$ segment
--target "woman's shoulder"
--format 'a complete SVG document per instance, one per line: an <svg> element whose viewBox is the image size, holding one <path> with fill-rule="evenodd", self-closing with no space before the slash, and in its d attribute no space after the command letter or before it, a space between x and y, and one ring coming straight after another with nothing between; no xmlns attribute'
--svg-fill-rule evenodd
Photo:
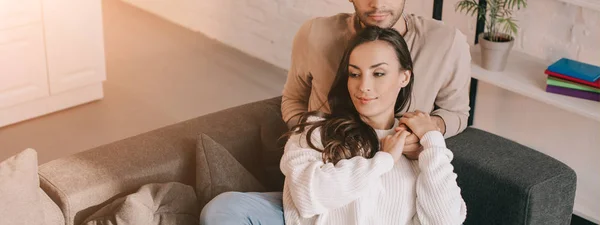
<svg viewBox="0 0 600 225"><path fill-rule="evenodd" d="M318 148L322 148L321 137L321 127L312 127L315 125L308 125L304 127L303 132L296 131L289 137L287 145L293 145L302 148L311 148L308 144L309 139L313 145ZM309 116L306 120L306 122L311 123L323 121L326 119L319 116Z"/></svg>

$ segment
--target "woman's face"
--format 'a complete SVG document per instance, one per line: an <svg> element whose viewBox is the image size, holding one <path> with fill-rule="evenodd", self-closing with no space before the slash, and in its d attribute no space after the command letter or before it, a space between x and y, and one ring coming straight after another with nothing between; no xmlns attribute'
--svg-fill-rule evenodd
<svg viewBox="0 0 600 225"><path fill-rule="evenodd" d="M402 69L394 49L390 44L384 41L377 40L359 45L351 52L349 59L348 91L355 107L360 115L371 120L388 119L394 116L394 107L400 90L408 84L411 75L410 71Z"/></svg>

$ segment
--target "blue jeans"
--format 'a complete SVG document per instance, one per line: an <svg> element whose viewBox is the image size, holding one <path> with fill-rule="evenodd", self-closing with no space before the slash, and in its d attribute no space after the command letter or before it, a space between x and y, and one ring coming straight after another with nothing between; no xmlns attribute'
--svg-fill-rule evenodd
<svg viewBox="0 0 600 225"><path fill-rule="evenodd" d="M284 225L284 219L282 201L282 192L257 193L257 192L246 193L236 192L226 192L217 196L208 203L202 210L200 217L200 225L261 225Z"/></svg>

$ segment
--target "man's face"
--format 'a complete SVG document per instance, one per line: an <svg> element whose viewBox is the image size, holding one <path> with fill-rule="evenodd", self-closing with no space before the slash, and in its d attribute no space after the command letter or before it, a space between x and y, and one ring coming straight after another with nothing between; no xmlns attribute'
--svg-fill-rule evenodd
<svg viewBox="0 0 600 225"><path fill-rule="evenodd" d="M405 0L348 0L353 3L356 13L363 24L367 26L377 26L383 28L388 28L394 26L401 16L405 5Z"/></svg>

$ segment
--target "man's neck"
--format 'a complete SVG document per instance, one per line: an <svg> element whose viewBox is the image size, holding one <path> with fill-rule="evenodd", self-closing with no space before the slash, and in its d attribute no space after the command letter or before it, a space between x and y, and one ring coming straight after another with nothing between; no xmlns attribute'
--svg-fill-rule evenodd
<svg viewBox="0 0 600 225"><path fill-rule="evenodd" d="M398 20L392 27L393 28L397 31L403 36L408 32L408 23L406 18L403 13L400 18ZM359 20L361 28L365 28L365 24L363 23Z"/></svg>
<svg viewBox="0 0 600 225"><path fill-rule="evenodd" d="M407 25L408 23L405 16L403 14L393 27L396 31L398 31L403 37L408 31L408 27Z"/></svg>

